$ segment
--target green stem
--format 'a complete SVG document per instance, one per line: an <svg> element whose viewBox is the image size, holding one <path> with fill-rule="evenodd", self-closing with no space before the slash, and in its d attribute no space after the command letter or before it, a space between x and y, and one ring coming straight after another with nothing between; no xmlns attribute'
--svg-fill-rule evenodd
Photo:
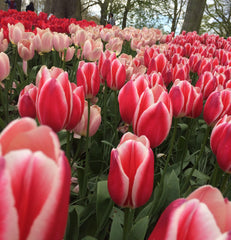
<svg viewBox="0 0 231 240"><path fill-rule="evenodd" d="M230 173L229 175L229 173L225 173L225 175L222 182L220 189L223 194L225 193L226 186L229 180Z"/></svg>
<svg viewBox="0 0 231 240"><path fill-rule="evenodd" d="M64 71L65 67L65 62L66 64L65 60L67 51L67 49L64 49L64 56L62 64L62 68Z"/></svg>
<svg viewBox="0 0 231 240"><path fill-rule="evenodd" d="M71 140L70 142L71 135L70 131L67 131L67 136L66 151L66 155L69 161L70 162L71 162L70 155L70 148L71 150L70 144Z"/></svg>
<svg viewBox="0 0 231 240"><path fill-rule="evenodd" d="M123 236L123 240L128 240L129 234L131 230L133 223L134 213L134 209L127 208L125 209L124 218L124 227Z"/></svg>
<svg viewBox="0 0 231 240"><path fill-rule="evenodd" d="M89 141L90 139L89 135L90 119L90 99L87 99L88 103L88 115L87 128L86 145L86 151L85 166L83 174L82 191L81 189L80 193L81 191L81 197L85 197L87 193L87 186L89 171Z"/></svg>
<svg viewBox="0 0 231 240"><path fill-rule="evenodd" d="M198 165L198 164L201 159L204 152L205 148L208 138L210 132L210 128L208 125L207 128L205 132L203 142L202 142L200 151L195 163L193 166L193 167L184 184L182 187L182 191L184 192L186 190L187 186L188 185L193 174Z"/></svg>
<svg viewBox="0 0 231 240"><path fill-rule="evenodd" d="M114 110L115 116L114 120L115 119L114 123L115 133L115 145L119 144L118 143L118 133L117 129L119 121L118 116L120 116L119 112L119 108L118 99L117 91L114 91L115 103L115 108Z"/></svg>
<svg viewBox="0 0 231 240"><path fill-rule="evenodd" d="M107 125L106 127L107 123L106 125L107 119L107 95L108 89L106 81L105 80L105 85L103 97L103 139L106 140L106 131L107 127L106 129ZM105 159L106 157L106 145L104 144L103 151L103 155Z"/></svg>
<svg viewBox="0 0 231 240"><path fill-rule="evenodd" d="M174 118L174 125L173 132L170 142L170 147L168 153L168 154L165 165L162 176L161 180L161 182L163 178L164 180L164 176L166 172L168 166L172 153L175 141L176 134L177 128L178 118Z"/></svg>
<svg viewBox="0 0 231 240"><path fill-rule="evenodd" d="M215 187L217 186L217 178L219 167L218 163L216 161L215 166L215 168L214 169L211 177L211 181L210 184Z"/></svg>

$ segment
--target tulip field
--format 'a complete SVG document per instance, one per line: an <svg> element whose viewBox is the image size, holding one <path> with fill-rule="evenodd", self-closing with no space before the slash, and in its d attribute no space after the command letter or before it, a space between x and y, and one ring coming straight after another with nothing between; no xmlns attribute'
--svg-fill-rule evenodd
<svg viewBox="0 0 231 240"><path fill-rule="evenodd" d="M101 26L92 21L69 19L58 19L53 15L49 17L44 13L5 11L0 10L0 240L173 240L231 240L231 148L231 37L225 38L218 35L205 33L200 35L196 32L163 34L161 30L152 28L137 29L133 27Z"/></svg>

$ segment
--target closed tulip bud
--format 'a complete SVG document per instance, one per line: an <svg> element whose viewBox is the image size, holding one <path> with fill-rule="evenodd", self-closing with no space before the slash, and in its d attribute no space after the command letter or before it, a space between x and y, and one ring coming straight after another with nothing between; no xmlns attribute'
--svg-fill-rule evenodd
<svg viewBox="0 0 231 240"><path fill-rule="evenodd" d="M173 79L172 78L173 83L176 79L185 80L189 80L189 76L190 68L188 64L176 64L172 69L172 73Z"/></svg>
<svg viewBox="0 0 231 240"><path fill-rule="evenodd" d="M71 42L71 41L70 37L66 34L64 33L60 33L54 32L53 35L53 45L55 50L59 52L63 52L64 50L68 48Z"/></svg>
<svg viewBox="0 0 231 240"><path fill-rule="evenodd" d="M101 39L94 40L92 39L87 39L83 46L82 54L83 58L89 61L97 61L100 57L101 54L103 50L103 44L101 40Z"/></svg>
<svg viewBox="0 0 231 240"><path fill-rule="evenodd" d="M77 86L83 86L86 99L87 98L92 98L98 94L100 86L100 78L98 69L96 63L91 62L87 62L81 61L79 64L79 65L76 76L77 84Z"/></svg>
<svg viewBox="0 0 231 240"><path fill-rule="evenodd" d="M164 210L148 240L167 240L174 239L178 240L183 239L197 240L201 239L222 240L230 240L231 228L231 204L228 199L224 199L221 193L218 189L208 185L204 185L193 192L185 199L181 198L174 201Z"/></svg>
<svg viewBox="0 0 231 240"><path fill-rule="evenodd" d="M45 66L42 70L42 76L39 81L38 88L38 93L36 102L36 106L37 116L40 123L50 126L55 132L57 132L66 127L70 120L70 116L72 111L73 98L71 86L68 77L68 73L63 71L50 71ZM58 75L54 74L56 73L61 73Z"/></svg>
<svg viewBox="0 0 231 240"><path fill-rule="evenodd" d="M144 64L148 69L151 59L156 57L160 52L159 48L155 47L149 47L151 48L147 48L144 53Z"/></svg>
<svg viewBox="0 0 231 240"><path fill-rule="evenodd" d="M215 76L210 72L207 71L200 75L200 76L195 86L200 88L203 96L203 99L206 100L212 92L216 89L217 85L217 82Z"/></svg>
<svg viewBox="0 0 231 240"><path fill-rule="evenodd" d="M23 39L24 37L25 32L25 28L23 24L19 22L14 25L12 25L8 23L9 39L10 40L12 44L16 44L17 45L19 41Z"/></svg>
<svg viewBox="0 0 231 240"><path fill-rule="evenodd" d="M69 47L66 49L66 53L62 52L59 53L59 55L62 59L62 60L66 62L71 61L75 53L75 48L72 46L73 47ZM64 58L65 56L65 60Z"/></svg>
<svg viewBox="0 0 231 240"><path fill-rule="evenodd" d="M1 221L0 236L1 239L23 239L27 240L32 239L34 240L63 239L67 222L69 201L71 175L68 161L64 153L61 149L57 135L48 126L42 126L38 127L35 121L30 118L22 118L13 121L4 129L0 136L0 197L1 206L0 223Z"/></svg>
<svg viewBox="0 0 231 240"><path fill-rule="evenodd" d="M94 135L97 131L101 123L101 109L100 107L96 105L92 105L91 107L90 105L90 114L89 131L89 135L90 137ZM80 121L75 127L73 130L74 133L78 136L87 136L87 132L88 116L88 103L89 102L85 101L83 115L82 113L82 117Z"/></svg>
<svg viewBox="0 0 231 240"><path fill-rule="evenodd" d="M104 51L106 52L101 52L101 53L98 63L98 67L100 75L101 81L103 83L104 83L107 77L107 75L110 69L110 65L113 60L116 59L116 54L114 52L110 52L109 50Z"/></svg>
<svg viewBox="0 0 231 240"><path fill-rule="evenodd" d="M24 39L20 41L19 40L17 47L18 45L18 52L20 57L25 61L31 60L34 56L34 47L32 39Z"/></svg>
<svg viewBox="0 0 231 240"><path fill-rule="evenodd" d="M35 49L39 54L46 53L51 51L53 47L53 34L50 30L49 28L45 29L35 28L37 29L37 33L34 38L34 43Z"/></svg>
<svg viewBox="0 0 231 240"><path fill-rule="evenodd" d="M8 46L8 40L4 37L3 28L1 28L0 33L0 52L5 52L7 50Z"/></svg>
<svg viewBox="0 0 231 240"><path fill-rule="evenodd" d="M194 118L198 117L201 113L203 108L203 100L202 95L199 88L197 87L192 86L188 81L184 80L185 81L176 80L173 85L169 92L169 94L172 104L173 112L173 116L176 117L190 117Z"/></svg>
<svg viewBox="0 0 231 240"><path fill-rule="evenodd" d="M110 67L109 72L107 76L107 83L108 87L112 89L113 90L120 90L125 83L126 79L126 73L125 66L117 59L116 59L112 61Z"/></svg>
<svg viewBox="0 0 231 240"><path fill-rule="evenodd" d="M157 84L158 84L165 88L165 86L162 75L161 74L161 73L153 71L152 73L148 75L149 87L151 88L155 86Z"/></svg>
<svg viewBox="0 0 231 240"><path fill-rule="evenodd" d="M231 116L225 115L224 117L220 119L214 127L211 134L210 143L211 148L217 159L217 161L221 169L226 172L231 173L231 151L230 147L231 141Z"/></svg>
<svg viewBox="0 0 231 240"><path fill-rule="evenodd" d="M121 38L115 37L113 38L112 38L108 41L110 42L106 44L105 47L108 50L115 52L117 56L121 53L122 50L123 40L119 39Z"/></svg>
<svg viewBox="0 0 231 240"><path fill-rule="evenodd" d="M35 102L36 104L37 91L37 87L32 84L30 84L26 86L20 93L18 101L18 110L21 117L30 117L35 119L36 117L36 107Z"/></svg>
<svg viewBox="0 0 231 240"><path fill-rule="evenodd" d="M130 124L132 123L134 113L141 94L142 94L144 90L148 87L148 83L146 79L142 77L139 77L134 80L131 80L126 83L121 89L118 96L119 108L120 114L123 121Z"/></svg>
<svg viewBox="0 0 231 240"><path fill-rule="evenodd" d="M67 130L72 130L80 121L82 117L84 108L84 99L85 99L83 87L81 85L80 87L74 86L74 83L71 85L75 87L72 87L73 93L73 105L71 114L70 119L67 126L66 127Z"/></svg>
<svg viewBox="0 0 231 240"><path fill-rule="evenodd" d="M210 95L206 101L204 106L204 110L203 115L204 119L209 126L214 126L218 121L221 118L226 114L231 114L231 90L229 89L225 89L221 91L216 91L210 94Z"/></svg>
<svg viewBox="0 0 231 240"><path fill-rule="evenodd" d="M141 95L136 108L133 118L133 130L135 134L139 136L144 135L148 138L150 142L150 146L153 148L158 146L164 141L168 134L171 126L172 120L172 106L170 98L168 94L164 88L159 85L155 85L152 89L147 88Z"/></svg>
<svg viewBox="0 0 231 240"><path fill-rule="evenodd" d="M137 137L137 136L131 133L127 133L123 135L117 148L112 149L111 153L110 166L108 178L108 187L109 193L113 201L118 205L122 207L136 208L141 206L145 204L149 199L152 193L153 188L154 174L154 156L149 143L148 139L144 136Z"/></svg>
<svg viewBox="0 0 231 240"><path fill-rule="evenodd" d="M0 83L3 80L9 75L10 71L10 63L8 55L3 52L1 52L0 55Z"/></svg>

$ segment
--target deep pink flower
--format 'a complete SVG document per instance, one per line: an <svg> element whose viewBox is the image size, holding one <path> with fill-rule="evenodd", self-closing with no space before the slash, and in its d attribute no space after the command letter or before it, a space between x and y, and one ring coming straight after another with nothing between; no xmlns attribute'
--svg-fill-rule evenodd
<svg viewBox="0 0 231 240"><path fill-rule="evenodd" d="M68 161L60 147L59 141L57 136L48 126L42 126L38 127L35 121L30 118L23 118L12 121L3 131L0 136L0 203L1 207L0 214L0 220L1 224L0 233L0 239L14 239L23 240L30 239L37 240L42 239L46 240L55 239L63 239L67 222L69 201L70 178L70 169Z"/></svg>
<svg viewBox="0 0 231 240"><path fill-rule="evenodd" d="M153 188L154 174L154 156L152 151L150 147L148 139L144 136L138 137L131 133L125 133L122 138L120 142L116 149L112 149L111 153L110 168L108 178L108 189L111 197L114 202L118 205L124 207L136 208L141 206L145 204L149 199L152 193Z"/></svg>

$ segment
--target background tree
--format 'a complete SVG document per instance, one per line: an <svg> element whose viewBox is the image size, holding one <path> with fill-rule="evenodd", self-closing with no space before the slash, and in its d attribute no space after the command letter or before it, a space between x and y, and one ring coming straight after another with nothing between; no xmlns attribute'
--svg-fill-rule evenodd
<svg viewBox="0 0 231 240"><path fill-rule="evenodd" d="M221 36L227 37L231 35L231 2L224 0L214 0L213 3L207 4L206 3L205 11L205 15L203 19L202 26L202 31L213 32Z"/></svg>
<svg viewBox="0 0 231 240"><path fill-rule="evenodd" d="M206 0L189 0L187 6L186 12L183 24L181 31L185 30L186 32L195 31L199 32L200 27L203 16L204 11L206 3Z"/></svg>

